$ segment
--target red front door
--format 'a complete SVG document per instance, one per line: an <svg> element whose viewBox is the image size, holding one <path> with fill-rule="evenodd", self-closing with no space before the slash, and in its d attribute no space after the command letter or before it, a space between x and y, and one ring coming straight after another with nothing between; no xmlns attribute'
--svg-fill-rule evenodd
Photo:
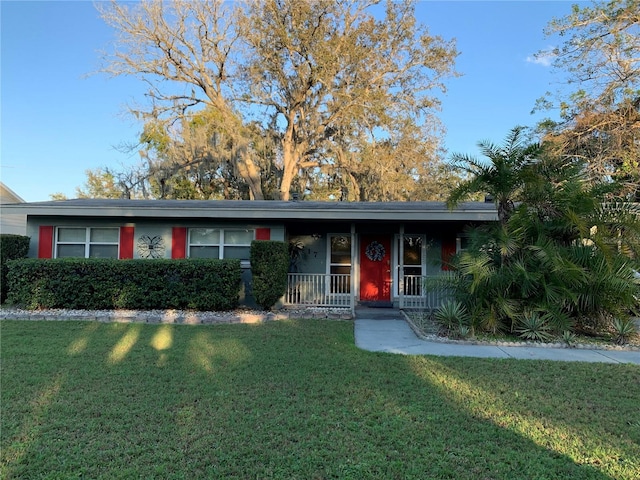
<svg viewBox="0 0 640 480"><path fill-rule="evenodd" d="M368 302L389 302L391 298L391 242L390 237L379 235L362 235L360 243L360 300Z"/></svg>

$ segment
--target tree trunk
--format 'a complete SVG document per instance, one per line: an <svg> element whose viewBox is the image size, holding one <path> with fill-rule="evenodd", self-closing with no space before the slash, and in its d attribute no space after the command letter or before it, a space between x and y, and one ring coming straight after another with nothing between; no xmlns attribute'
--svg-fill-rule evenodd
<svg viewBox="0 0 640 480"><path fill-rule="evenodd" d="M264 200L264 196L261 184L261 176L259 171L249 154L246 148L244 148L237 154L236 165L238 174L245 180L249 187L250 196L250 200Z"/></svg>
<svg viewBox="0 0 640 480"><path fill-rule="evenodd" d="M296 144L294 136L294 118L288 118L288 125L281 142L283 157L283 173L280 185L280 200L289 201L291 185L296 175L297 166L299 166L301 145Z"/></svg>
<svg viewBox="0 0 640 480"><path fill-rule="evenodd" d="M289 201L291 185L296 174L297 157L291 146L283 145L283 173L280 186L280 200Z"/></svg>

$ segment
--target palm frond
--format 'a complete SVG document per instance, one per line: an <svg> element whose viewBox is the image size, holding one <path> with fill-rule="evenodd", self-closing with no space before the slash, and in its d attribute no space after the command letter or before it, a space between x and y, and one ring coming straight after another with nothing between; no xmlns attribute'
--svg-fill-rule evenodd
<svg viewBox="0 0 640 480"><path fill-rule="evenodd" d="M454 189L452 189L447 200L447 204L448 208L453 209L462 202L468 199L469 197L478 192L484 190L484 177L476 176L470 179L461 181Z"/></svg>
<svg viewBox="0 0 640 480"><path fill-rule="evenodd" d="M525 139L524 137L525 127L521 126L516 126L510 130L505 140L505 151L510 153L522 150Z"/></svg>

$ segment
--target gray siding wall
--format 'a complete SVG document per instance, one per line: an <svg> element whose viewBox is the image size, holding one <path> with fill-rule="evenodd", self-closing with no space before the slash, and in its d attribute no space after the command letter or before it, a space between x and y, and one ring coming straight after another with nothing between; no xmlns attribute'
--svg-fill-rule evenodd
<svg viewBox="0 0 640 480"><path fill-rule="evenodd" d="M55 217L29 217L26 227L26 232L31 238L30 242L29 257L36 258L38 254L39 226L70 227L113 227L134 226L134 258L140 258L137 246L140 236L159 236L164 240L165 252L164 258L171 259L172 233L172 227L201 228L246 228L250 229L263 228L269 228L271 240L284 241L285 237L285 230L283 225L254 223L250 224L235 222L189 221L183 221L174 223L158 220L152 220L110 219ZM252 282L250 266L243 263L242 274L242 284L240 294L240 303L251 308L256 308L252 293Z"/></svg>
<svg viewBox="0 0 640 480"><path fill-rule="evenodd" d="M172 227L201 228L246 228L250 229L263 228L270 228L272 240L284 241L285 233L283 225L232 222L192 221L169 222L161 220L148 220L144 219L132 221L128 219L110 219L79 217L28 217L26 232L31 237L29 255L31 257L37 257L39 229L40 226L69 227L111 227L134 226L134 258L140 258L138 253L137 244L140 238L145 235L150 237L159 236L163 239L165 247L165 258L171 258L172 232Z"/></svg>
<svg viewBox="0 0 640 480"><path fill-rule="evenodd" d="M426 275L435 275L441 272L442 262L442 238L430 238L427 233L426 242L427 240L426 255Z"/></svg>
<svg viewBox="0 0 640 480"><path fill-rule="evenodd" d="M5 234L26 235L26 215L2 214L0 206L0 233Z"/></svg>

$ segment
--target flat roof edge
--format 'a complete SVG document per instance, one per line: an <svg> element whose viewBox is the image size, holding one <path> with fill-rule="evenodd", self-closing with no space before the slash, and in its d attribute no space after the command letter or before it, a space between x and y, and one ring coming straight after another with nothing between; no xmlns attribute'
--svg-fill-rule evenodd
<svg viewBox="0 0 640 480"><path fill-rule="evenodd" d="M63 216L74 217L91 216L96 217L145 218L195 218L297 220L364 220L368 221L385 220L423 221L428 220L479 220L490 221L497 220L497 211L487 204L463 204L458 208L448 210L442 203L418 204L408 202L405 209L401 203L387 204L381 203L359 204L337 204L329 203L325 205L311 202L308 206L301 202L290 208L286 208L287 203L276 203L272 204L247 202L244 204L235 203L227 205L221 204L196 206L192 205L169 205L165 202L157 205L147 204L80 205L54 202L43 204L7 204L2 206L2 211L6 214L25 214L29 216Z"/></svg>

